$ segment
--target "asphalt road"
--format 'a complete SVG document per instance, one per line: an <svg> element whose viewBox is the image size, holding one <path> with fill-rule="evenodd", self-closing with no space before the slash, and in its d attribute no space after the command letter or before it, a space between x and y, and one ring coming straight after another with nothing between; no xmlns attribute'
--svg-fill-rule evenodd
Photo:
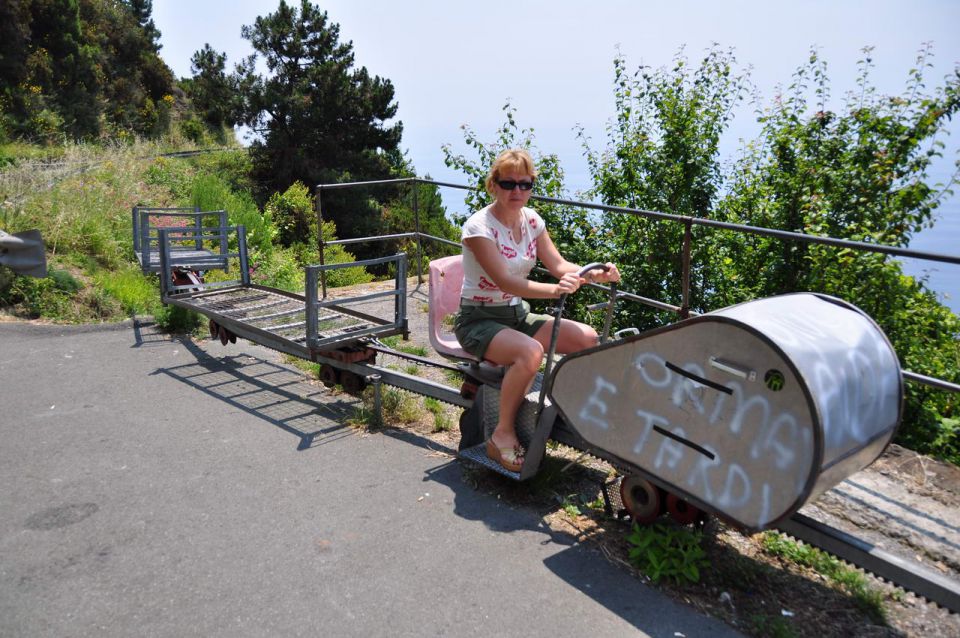
<svg viewBox="0 0 960 638"><path fill-rule="evenodd" d="M731 629L655 592L586 546L554 533L531 511L510 507L462 482L460 466L419 437L391 430L364 436L341 424L351 404L305 382L273 352L242 341L230 347L172 339L139 325L70 328L0 323L0 636L665 636L732 636Z"/></svg>

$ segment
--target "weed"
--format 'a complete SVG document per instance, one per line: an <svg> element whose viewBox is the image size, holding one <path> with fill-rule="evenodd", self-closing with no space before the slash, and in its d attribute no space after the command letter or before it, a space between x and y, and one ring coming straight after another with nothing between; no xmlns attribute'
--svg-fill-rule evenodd
<svg viewBox="0 0 960 638"><path fill-rule="evenodd" d="M366 402L362 402L355 407L353 415L345 420L347 425L355 428L364 429L374 426L375 422L375 415L373 409L368 406Z"/></svg>
<svg viewBox="0 0 960 638"><path fill-rule="evenodd" d="M0 290L0 305L7 305L17 307L19 313L32 317L42 317L58 321L69 321L81 319L74 298L78 291L82 289L82 283L65 270L60 270L51 266L48 271L48 277L36 278L21 276L14 276L4 281L8 282L4 288Z"/></svg>
<svg viewBox="0 0 960 638"><path fill-rule="evenodd" d="M139 269L127 267L114 270L104 270L95 274L94 279L97 286L119 302L123 312L128 315L149 313L157 304L159 297L159 292L155 284L146 278Z"/></svg>
<svg viewBox="0 0 960 638"><path fill-rule="evenodd" d="M384 422L414 423L421 418L421 411L416 400L409 392L381 386L381 405ZM364 393L364 401L366 405L369 397L369 403L368 407L372 406L372 393Z"/></svg>
<svg viewBox="0 0 960 638"><path fill-rule="evenodd" d="M562 508L568 517L575 519L580 517L582 513L576 502L577 498L577 494L570 494L565 497L562 502Z"/></svg>
<svg viewBox="0 0 960 638"><path fill-rule="evenodd" d="M456 371L448 369L443 369L443 375L445 380L447 384L455 387L461 385L464 379L462 374Z"/></svg>
<svg viewBox="0 0 960 638"><path fill-rule="evenodd" d="M405 353L423 357L427 356L428 352L427 348L423 346L409 343L405 343L400 335L392 335L380 339L386 346L394 350Z"/></svg>
<svg viewBox="0 0 960 638"><path fill-rule="evenodd" d="M886 614L883 603L884 599L883 593L869 585L865 577L859 572L846 566L839 560L823 551L800 542L790 540L776 532L765 532L762 539L762 548L769 554L812 569L826 577L836 586L853 596L856 604L876 622L885 622Z"/></svg>
<svg viewBox="0 0 960 638"><path fill-rule="evenodd" d="M434 432L448 431L452 429L452 420L447 413L443 405L438 400L431 397L425 397L423 400L424 407L434 416Z"/></svg>
<svg viewBox="0 0 960 638"><path fill-rule="evenodd" d="M605 510L605 503L602 495L603 494L599 495L593 500L585 503L586 507L592 510L601 511Z"/></svg>
<svg viewBox="0 0 960 638"><path fill-rule="evenodd" d="M640 569L655 582L665 577L677 583L684 581L695 583L700 581L700 571L709 565L705 551L702 546L703 534L699 529L680 527L665 523L656 523L652 525L634 524L632 532L626 537L631 546L628 557L631 563Z"/></svg>
<svg viewBox="0 0 960 638"><path fill-rule="evenodd" d="M428 355L428 349L422 345L410 344L404 344L394 347L398 351L417 356L424 357Z"/></svg>
<svg viewBox="0 0 960 638"><path fill-rule="evenodd" d="M757 635L768 636L771 638L792 638L797 635L795 631L783 617L775 616L769 616L761 614L757 614L750 617L749 621L755 630Z"/></svg>
<svg viewBox="0 0 960 638"><path fill-rule="evenodd" d="M402 371L411 376L415 376L419 375L419 366L415 364L405 364Z"/></svg>

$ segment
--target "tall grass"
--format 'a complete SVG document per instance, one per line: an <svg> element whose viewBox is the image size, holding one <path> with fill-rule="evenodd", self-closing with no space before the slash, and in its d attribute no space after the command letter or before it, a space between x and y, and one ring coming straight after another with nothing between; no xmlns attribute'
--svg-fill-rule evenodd
<svg viewBox="0 0 960 638"><path fill-rule="evenodd" d="M0 267L0 304L20 316L67 322L118 320L137 314L153 314L167 326L190 330L197 322L197 317L182 317L160 306L157 277L143 275L136 264L132 248L131 208L139 204L161 207L195 205L204 210L227 210L230 225L245 225L255 282L295 292L304 289L303 265L319 262L316 246L301 243L287 248L274 244L278 232L269 212L261 212L249 192L249 158L244 150L221 152L189 160L158 156L164 149L156 143L135 142L128 145L66 145L56 152L30 153L29 148L7 145L0 148L0 203L0 228L9 232L39 229L46 244L51 277L33 281ZM331 272L327 285L334 286L370 281L372 277L361 267ZM338 245L327 251L327 263L351 262L354 257ZM332 240L334 230L332 224L324 232Z"/></svg>
<svg viewBox="0 0 960 638"><path fill-rule="evenodd" d="M195 177L192 182L188 205L199 206L201 210L227 210L229 223L233 226L238 225L245 225L248 247L268 255L273 249L273 242L277 234L277 230L268 212L261 213L249 192L235 192L227 181L217 174L205 173Z"/></svg>

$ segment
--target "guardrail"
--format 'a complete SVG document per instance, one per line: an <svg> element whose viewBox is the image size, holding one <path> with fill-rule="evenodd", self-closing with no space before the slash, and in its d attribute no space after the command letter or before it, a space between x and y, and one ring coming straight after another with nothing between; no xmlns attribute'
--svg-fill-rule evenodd
<svg viewBox="0 0 960 638"><path fill-rule="evenodd" d="M805 234L648 210L534 195L531 200L616 214L623 214L666 222L683 224L685 230L681 250L682 265L681 300L680 305L619 291L618 298L627 298L657 309L676 313L682 319L697 314L689 308L690 294L692 227L700 226L780 239L786 241L830 246L956 265L960 265L960 256ZM459 247L460 243L420 232L418 188L419 184L470 191L478 189L473 186L420 178L403 178L317 185L315 202L319 224L323 222L323 192L333 190L385 185L413 185L412 202L415 224L414 232L384 236L341 239L327 242L320 239L320 259L322 265L324 258L324 246L328 245L383 241L401 238L412 238L416 240L418 282L423 283L422 262L422 239ZM902 375L905 380L960 394L960 384L903 370ZM605 286L589 284L593 287L608 290ZM321 281L323 288L325 294L325 282Z"/></svg>

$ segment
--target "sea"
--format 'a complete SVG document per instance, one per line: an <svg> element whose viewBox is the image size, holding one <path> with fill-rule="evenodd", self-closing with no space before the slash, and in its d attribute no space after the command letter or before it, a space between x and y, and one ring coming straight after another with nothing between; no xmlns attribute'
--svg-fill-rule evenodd
<svg viewBox="0 0 960 638"><path fill-rule="evenodd" d="M909 249L926 251L960 258L960 198L954 197L937 209L934 215L934 225L923 230L914 237L910 244ZM960 264L955 264L913 259L901 258L905 274L926 279L926 287L936 293L943 304L950 308L955 314L960 315Z"/></svg>

